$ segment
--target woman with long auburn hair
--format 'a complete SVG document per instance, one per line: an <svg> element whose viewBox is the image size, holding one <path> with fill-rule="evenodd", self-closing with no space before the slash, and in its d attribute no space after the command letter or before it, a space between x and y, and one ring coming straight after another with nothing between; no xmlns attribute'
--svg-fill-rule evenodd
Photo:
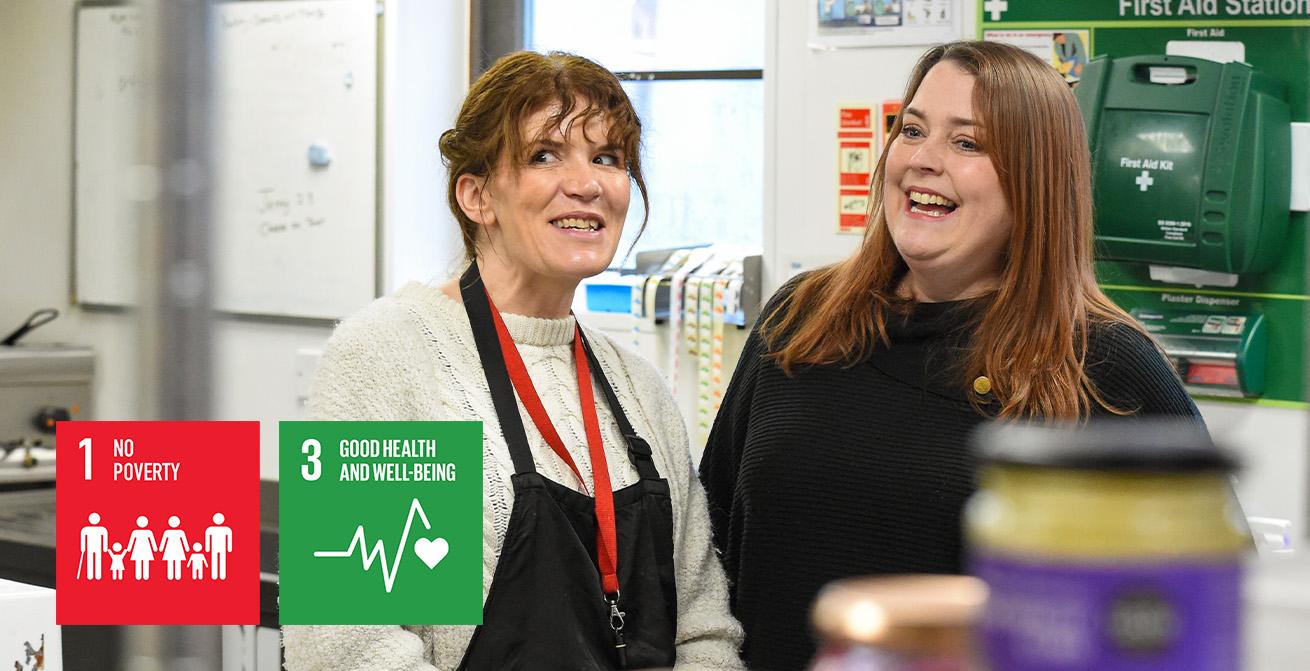
<svg viewBox="0 0 1310 671"><path fill-rule="evenodd" d="M753 669L801 669L814 651L806 621L809 605L825 582L852 575L962 572L961 511L974 486L967 434L986 417L1082 421L1097 415L1173 415L1201 419L1170 365L1147 335L1100 291L1093 276L1090 159L1080 112L1067 84L1050 66L1016 47L991 42L957 42L931 48L914 67L904 95L905 105L875 170L866 238L853 257L794 279L774 295L744 351L704 452L699 475L707 490L714 533L732 588L732 607L747 633L742 655Z"/></svg>

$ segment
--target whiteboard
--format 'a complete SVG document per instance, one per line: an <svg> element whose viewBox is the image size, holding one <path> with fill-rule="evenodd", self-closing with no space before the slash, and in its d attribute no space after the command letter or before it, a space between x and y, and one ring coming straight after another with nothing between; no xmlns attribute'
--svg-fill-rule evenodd
<svg viewBox="0 0 1310 671"><path fill-rule="evenodd" d="M118 305L135 305L139 264L135 254L138 238L128 180L137 148L136 137L141 81L137 60L141 17L138 9L123 7L84 8L78 13L76 65L77 75L74 142L75 206L74 270L76 298L79 302Z"/></svg>
<svg viewBox="0 0 1310 671"><path fill-rule="evenodd" d="M316 318L341 318L376 296L377 99L377 15L373 0L298 0L218 4L212 24L216 53L212 111L214 168L213 214L214 308L229 312ZM125 185L96 186L95 178L123 168L112 164L117 126L98 127L99 119L122 118L132 103L129 95L96 95L95 81L115 82L114 69L125 67L130 74L138 45L119 28L126 8L88 7L79 11L78 63L77 282L79 299L85 302L130 303L131 292L115 282L116 268L134 267L122 251L102 245L104 240L132 240L132 219L111 208L96 208L94 199L83 200L82 193L117 188L132 191L138 180L122 179Z"/></svg>

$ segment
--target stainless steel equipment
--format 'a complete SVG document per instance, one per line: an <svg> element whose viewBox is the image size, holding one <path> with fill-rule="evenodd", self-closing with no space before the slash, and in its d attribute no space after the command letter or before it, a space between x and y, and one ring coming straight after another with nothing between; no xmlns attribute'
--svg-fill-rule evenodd
<svg viewBox="0 0 1310 671"><path fill-rule="evenodd" d="M58 345L21 345L17 346L0 346L0 489L19 483L53 483L55 479L55 422L91 418L92 386L94 371L94 353L90 348Z"/></svg>

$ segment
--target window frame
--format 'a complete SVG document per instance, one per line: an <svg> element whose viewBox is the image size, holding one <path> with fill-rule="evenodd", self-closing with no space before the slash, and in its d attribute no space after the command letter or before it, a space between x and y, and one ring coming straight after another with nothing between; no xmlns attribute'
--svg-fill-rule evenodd
<svg viewBox="0 0 1310 671"><path fill-rule="evenodd" d="M513 52L529 48L529 30L533 23L533 0L472 0L470 17L470 35L469 82L473 82L499 58ZM764 72L762 68L722 69L636 70L611 70L621 82L706 81L759 81L763 84ZM617 268L631 261L638 252L635 240L632 247L615 258L613 268Z"/></svg>
<svg viewBox="0 0 1310 671"><path fill-rule="evenodd" d="M476 0L471 3L470 28L470 82L474 81L500 57L512 52L528 48L528 30L532 23L532 0ZM631 71L613 71L621 81L727 80L763 80L763 69L687 69L681 70Z"/></svg>

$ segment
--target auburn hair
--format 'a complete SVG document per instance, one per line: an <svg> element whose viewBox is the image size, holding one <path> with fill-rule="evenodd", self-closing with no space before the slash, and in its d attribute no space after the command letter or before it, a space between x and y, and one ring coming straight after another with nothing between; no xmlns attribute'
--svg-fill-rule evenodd
<svg viewBox="0 0 1310 671"><path fill-rule="evenodd" d="M916 62L902 99L908 107L929 70L941 62L950 62L975 77L972 103L980 140L995 168L1013 220L998 287L975 321L972 342L960 365L961 384L985 374L990 380L1001 418L1087 419L1096 405L1118 415L1133 411L1117 408L1100 395L1085 371L1089 324L1116 323L1143 331L1098 288L1094 274L1090 158L1085 131L1077 103L1064 79L1048 64L1019 48L995 42L961 41L932 47ZM882 197L888 153L901 134L903 112L895 121L874 173L865 237L853 256L804 276L761 326L772 357L788 375L799 365L853 365L869 357L879 345L890 346L888 319L913 305L895 293L908 268L890 236Z"/></svg>
<svg viewBox="0 0 1310 671"><path fill-rule="evenodd" d="M623 151L627 170L647 207L638 236L645 230L650 206L640 160L641 121L615 74L587 58L563 52L538 53L524 50L501 57L471 85L452 128L440 135L439 149L448 172L447 203L461 230L467 259L476 258L479 225L464 213L457 200L457 181L464 173L486 178L506 163L515 169L528 162L531 147L567 120L566 136L572 124L580 123L584 133L592 119L609 122L606 141ZM535 136L525 137L524 123L535 113L554 106L554 110Z"/></svg>

